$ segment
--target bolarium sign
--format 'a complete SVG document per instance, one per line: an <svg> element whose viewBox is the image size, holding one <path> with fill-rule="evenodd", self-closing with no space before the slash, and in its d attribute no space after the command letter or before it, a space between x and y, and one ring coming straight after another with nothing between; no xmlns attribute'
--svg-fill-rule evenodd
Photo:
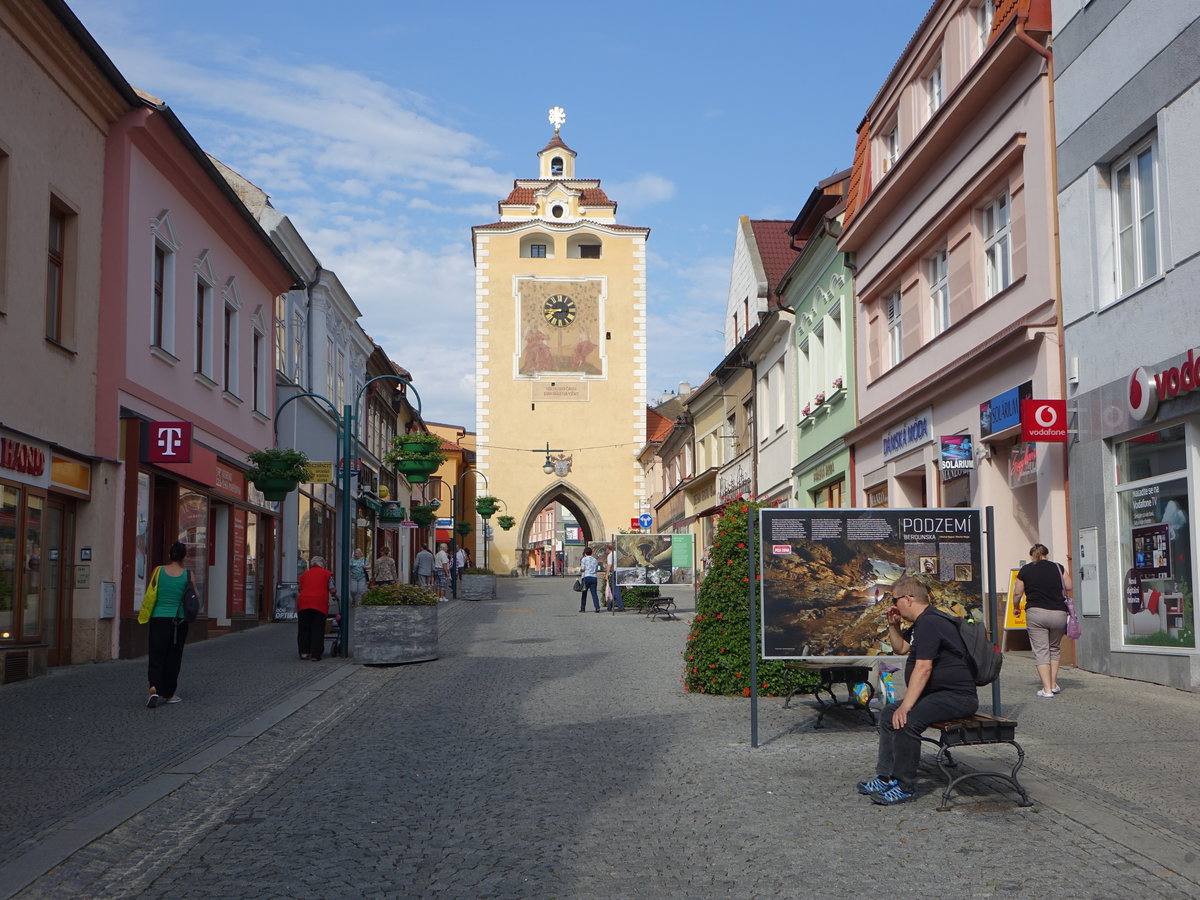
<svg viewBox="0 0 1200 900"><path fill-rule="evenodd" d="M906 452L935 440L932 425L933 409L929 407L910 419L885 432L882 439L882 449L884 461L889 460Z"/></svg>
<svg viewBox="0 0 1200 900"><path fill-rule="evenodd" d="M1189 350L1182 363L1168 367L1159 372L1154 372L1144 367L1135 368L1129 379L1127 397L1129 411L1133 418L1140 421L1152 420L1157 412L1159 402L1176 398L1200 387L1200 360L1196 359L1195 350Z"/></svg>

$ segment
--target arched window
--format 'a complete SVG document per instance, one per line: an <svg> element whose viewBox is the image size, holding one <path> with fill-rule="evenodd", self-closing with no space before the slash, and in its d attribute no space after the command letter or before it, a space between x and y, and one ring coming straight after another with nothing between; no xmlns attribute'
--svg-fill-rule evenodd
<svg viewBox="0 0 1200 900"><path fill-rule="evenodd" d="M542 233L531 233L522 237L520 245L520 257L525 258L537 259L544 258L555 258L553 236Z"/></svg>
<svg viewBox="0 0 1200 900"><path fill-rule="evenodd" d="M562 157L554 157L551 161L550 171L552 176L562 176L564 171L564 166Z"/></svg>
<svg viewBox="0 0 1200 900"><path fill-rule="evenodd" d="M602 243L599 236L588 234L572 235L568 240L567 257L578 259L600 259L602 255Z"/></svg>

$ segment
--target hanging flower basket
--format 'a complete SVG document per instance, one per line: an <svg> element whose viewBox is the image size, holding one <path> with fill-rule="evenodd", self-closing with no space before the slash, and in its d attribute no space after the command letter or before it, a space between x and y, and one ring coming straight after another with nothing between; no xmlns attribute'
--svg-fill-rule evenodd
<svg viewBox="0 0 1200 900"><path fill-rule="evenodd" d="M268 501L283 501L291 491L295 490L298 484L308 478L307 467L309 460L306 454L300 451L284 448L271 448L249 452L246 457L253 466L246 471L246 478L253 483Z"/></svg>
<svg viewBox="0 0 1200 900"><path fill-rule="evenodd" d="M413 506L410 511L410 518L421 527L427 527L436 521L436 511L434 507L428 506Z"/></svg>
<svg viewBox="0 0 1200 900"><path fill-rule="evenodd" d="M496 513L500 502L497 498L490 496L481 496L476 499L475 507L480 516L486 520Z"/></svg>
<svg viewBox="0 0 1200 900"><path fill-rule="evenodd" d="M423 459L403 458L396 463L397 470L406 477L411 484L415 478L419 478L419 483L427 482L429 476L439 468L440 464L436 461Z"/></svg>
<svg viewBox="0 0 1200 900"><path fill-rule="evenodd" d="M457 523L455 530L459 536L465 538L473 531L473 526L471 522L462 521Z"/></svg>
<svg viewBox="0 0 1200 900"><path fill-rule="evenodd" d="M281 478L262 478L252 480L255 486L264 496L265 500L282 502L286 499L287 495L296 489L299 482L293 480Z"/></svg>
<svg viewBox="0 0 1200 900"><path fill-rule="evenodd" d="M507 531L515 527L516 521L514 517L507 515L502 515L497 518L497 525L503 530Z"/></svg>

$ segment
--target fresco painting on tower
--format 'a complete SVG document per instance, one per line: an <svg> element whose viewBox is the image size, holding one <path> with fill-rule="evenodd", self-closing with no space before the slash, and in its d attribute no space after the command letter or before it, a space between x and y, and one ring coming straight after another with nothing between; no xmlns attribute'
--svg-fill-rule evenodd
<svg viewBox="0 0 1200 900"><path fill-rule="evenodd" d="M598 376L604 375L604 361L600 344L600 304L602 285L598 280L574 281L525 280L521 282L519 289L520 303L519 326L520 330L518 375L531 375L551 373Z"/></svg>

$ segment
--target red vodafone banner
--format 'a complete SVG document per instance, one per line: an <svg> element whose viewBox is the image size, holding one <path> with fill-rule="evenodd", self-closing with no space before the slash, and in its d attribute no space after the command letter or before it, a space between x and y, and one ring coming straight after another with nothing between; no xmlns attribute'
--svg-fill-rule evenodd
<svg viewBox="0 0 1200 900"><path fill-rule="evenodd" d="M1022 442L1066 442L1068 438L1067 425L1066 400L1022 399L1021 404L1021 416Z"/></svg>

